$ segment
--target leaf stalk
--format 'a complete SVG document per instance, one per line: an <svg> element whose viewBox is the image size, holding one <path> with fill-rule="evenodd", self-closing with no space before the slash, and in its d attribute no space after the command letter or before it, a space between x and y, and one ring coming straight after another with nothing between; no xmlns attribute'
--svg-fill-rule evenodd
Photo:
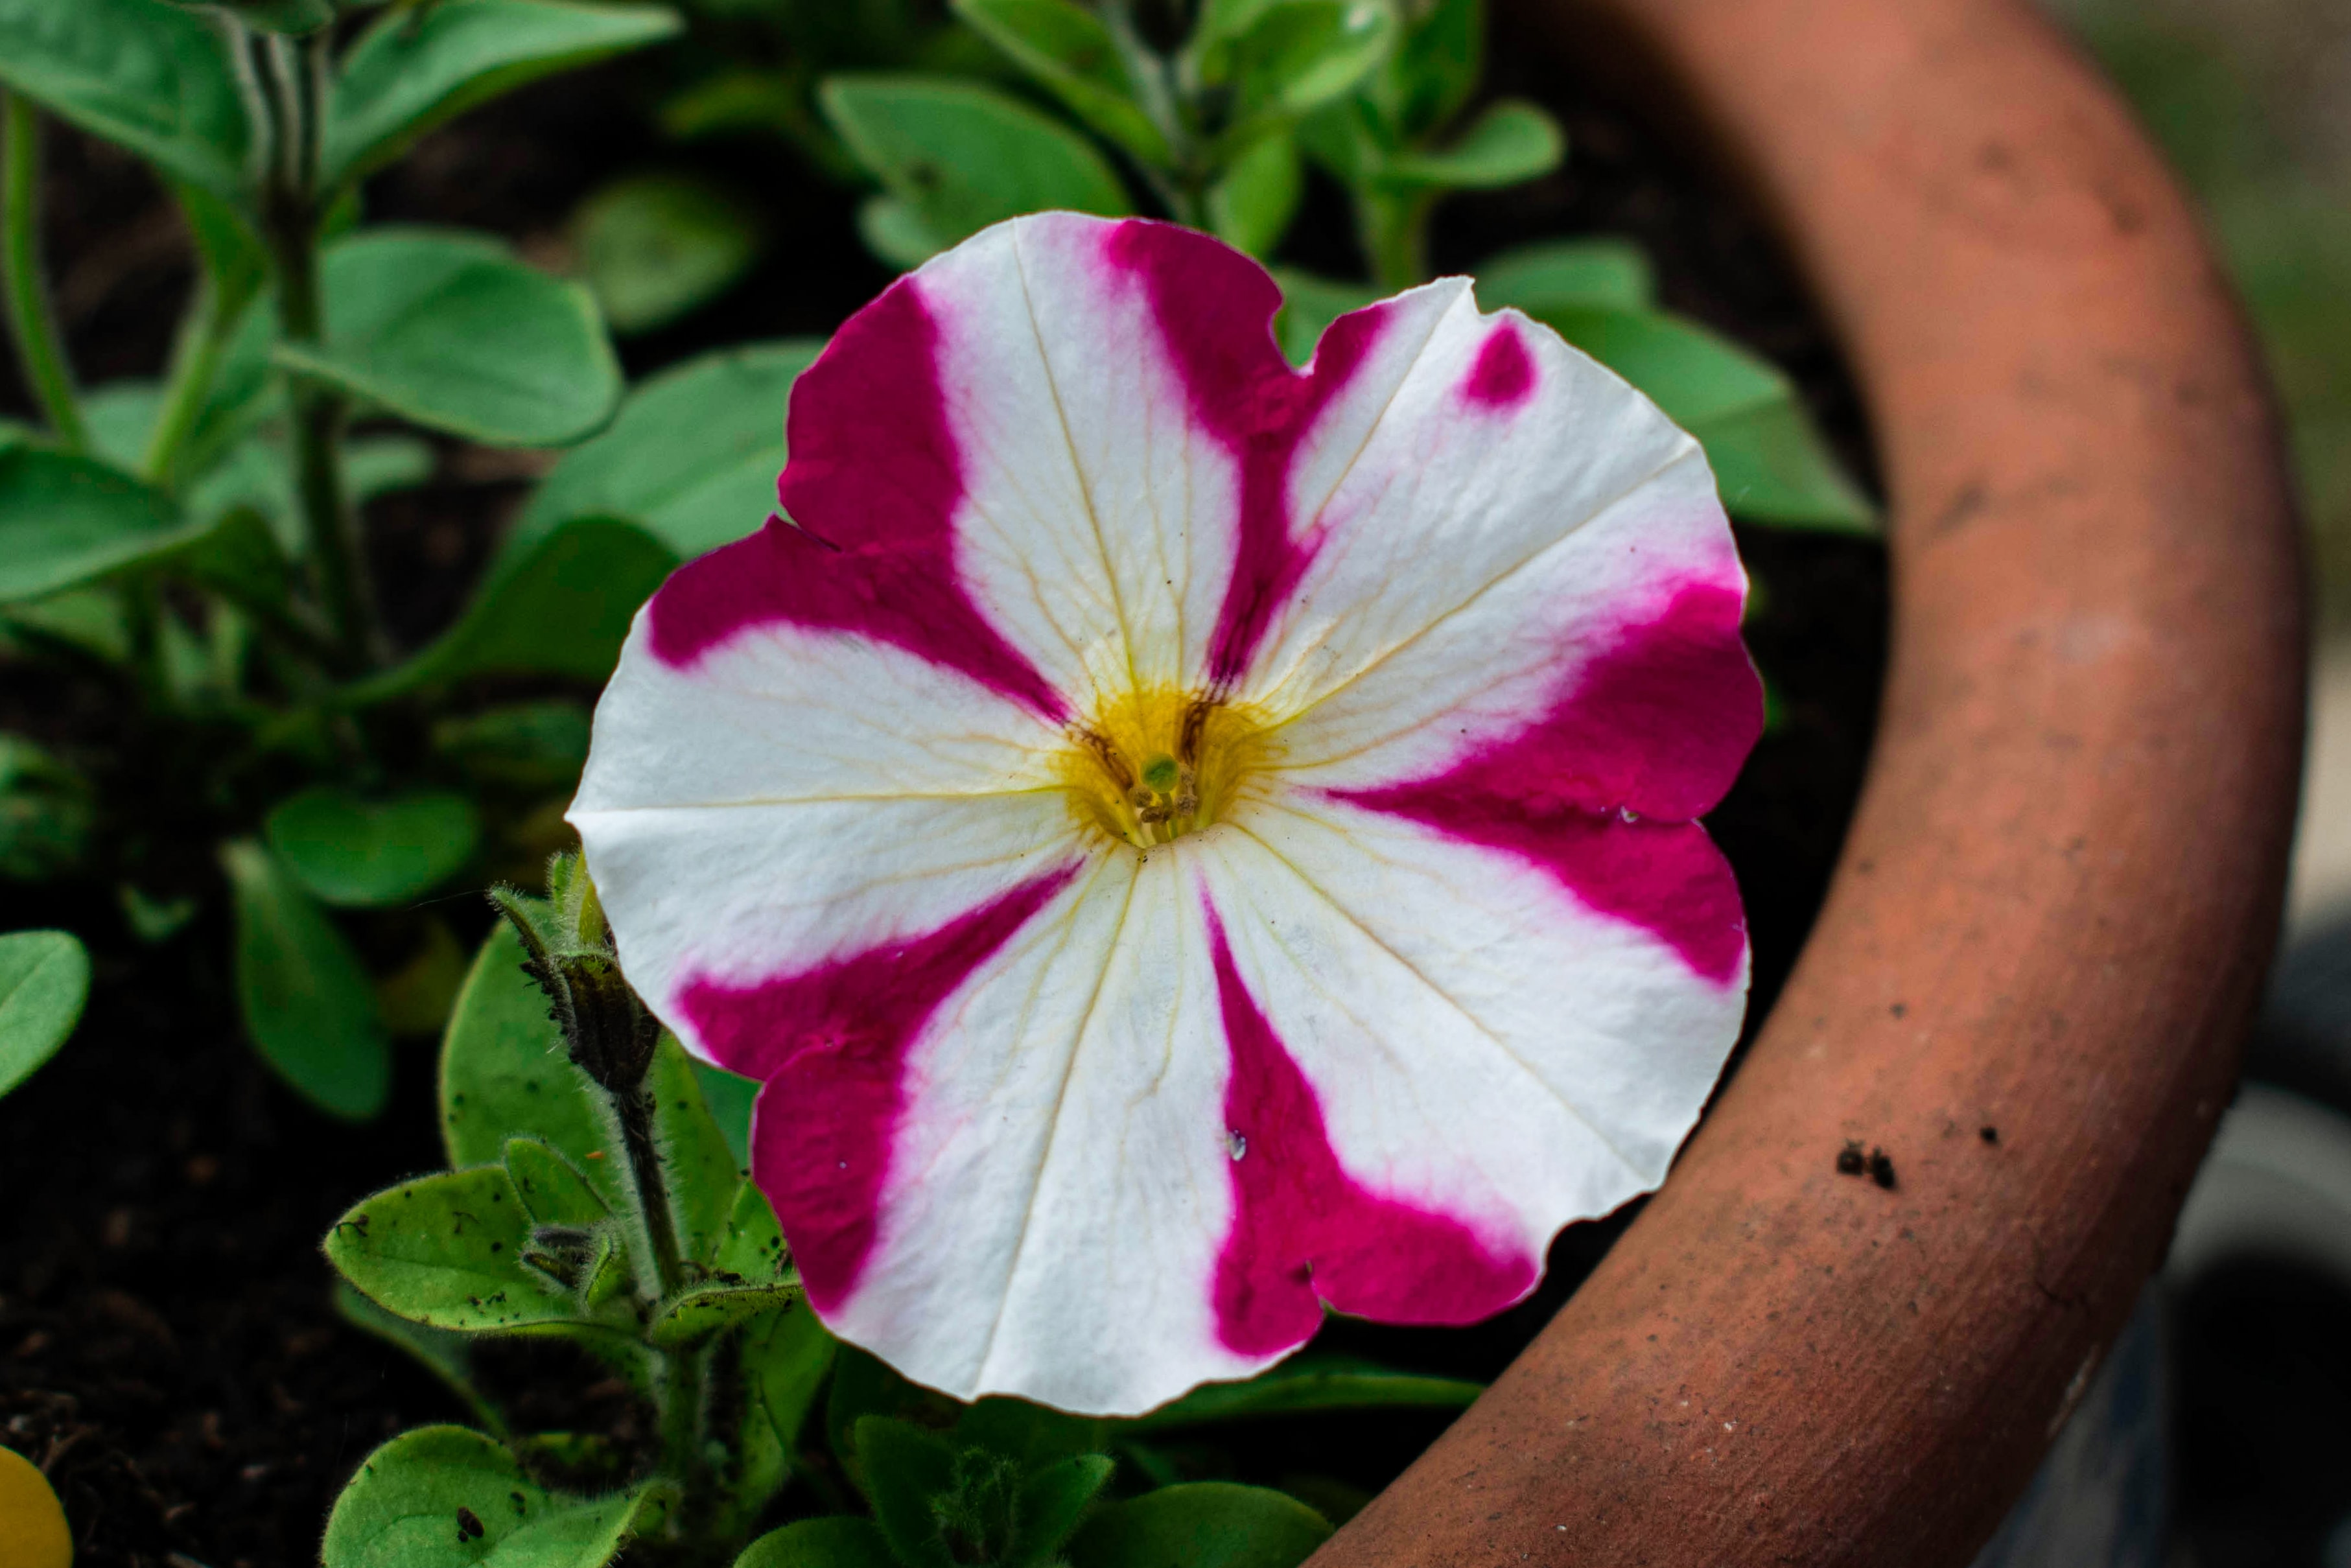
<svg viewBox="0 0 2351 1568"><path fill-rule="evenodd" d="M25 375L60 446L70 453L87 450L88 436L42 268L39 238L40 196L40 124L36 106L18 93L5 93L0 110L0 287L5 287L11 330Z"/></svg>

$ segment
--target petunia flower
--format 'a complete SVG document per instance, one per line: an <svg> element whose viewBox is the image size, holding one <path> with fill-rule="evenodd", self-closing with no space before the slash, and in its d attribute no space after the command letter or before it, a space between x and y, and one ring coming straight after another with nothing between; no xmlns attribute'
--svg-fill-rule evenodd
<svg viewBox="0 0 2351 1568"><path fill-rule="evenodd" d="M1301 372L1275 346L1276 284L1248 257L1181 227L1050 214L996 225L901 279L846 323L791 394L782 521L681 568L640 614L596 716L592 754L572 812L630 977L691 1051L761 1082L751 1154L822 1321L917 1381L965 1398L1003 1392L1086 1413L1140 1413L1203 1381L1249 1375L1310 1339L1328 1309L1397 1323L1466 1323L1527 1295L1556 1231L1656 1186L1709 1092L1741 1020L1749 958L1736 883L1701 826L1760 731L1760 686L1738 634L1746 582L1700 447L1618 379L1517 312L1480 315L1465 279L1435 282L1338 319Z"/></svg>

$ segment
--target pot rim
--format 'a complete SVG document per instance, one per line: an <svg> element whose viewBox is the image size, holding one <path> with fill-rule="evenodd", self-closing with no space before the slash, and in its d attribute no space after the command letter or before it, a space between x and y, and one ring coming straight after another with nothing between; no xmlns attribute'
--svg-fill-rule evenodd
<svg viewBox="0 0 2351 1568"><path fill-rule="evenodd" d="M2305 654L2298 525L2272 398L2235 306L2185 197L2107 86L2024 0L1525 0L1557 39L1603 71L1661 87L1779 227L1855 368L1876 428L1890 499L1893 634L1876 752L1828 897L1794 972L1746 1061L1658 1193L1593 1275L1476 1406L1311 1560L1317 1568L1547 1563L1964 1564L2022 1490L2164 1253L2181 1199L2224 1105L2275 937L2300 772ZM1884 1145L1899 1173L1894 1191L1834 1172L1846 1138Z"/></svg>

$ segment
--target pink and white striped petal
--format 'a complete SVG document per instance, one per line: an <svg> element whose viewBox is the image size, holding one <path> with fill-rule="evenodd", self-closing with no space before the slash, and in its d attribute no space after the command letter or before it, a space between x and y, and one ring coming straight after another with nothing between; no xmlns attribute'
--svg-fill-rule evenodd
<svg viewBox="0 0 2351 1568"><path fill-rule="evenodd" d="M1755 738L1760 691L1737 634L1745 582L1698 447L1619 381L1522 317L1482 317L1458 279L1417 289L1335 322L1303 373L1275 349L1273 283L1238 252L1172 225L1046 214L999 225L903 279L848 323L793 393L784 520L683 569L643 613L598 716L594 752L574 811L631 978L693 1050L763 1080L753 1155L824 1321L916 1379L964 1397L1000 1393L1122 1415L1265 1365L1311 1336L1327 1307L1395 1322L1464 1322L1531 1290L1553 1232L1656 1185L1702 1103L1740 1024L1748 958L1736 885L1700 826Z"/></svg>
<svg viewBox="0 0 2351 1568"><path fill-rule="evenodd" d="M1060 734L1022 703L892 644L772 622L738 632L680 670L650 646L659 598L641 615L597 711L591 758L569 818L583 837L632 983L691 1047L729 1067L675 1004L682 988L698 980L755 977L862 950L935 927L1088 852L1047 764Z"/></svg>

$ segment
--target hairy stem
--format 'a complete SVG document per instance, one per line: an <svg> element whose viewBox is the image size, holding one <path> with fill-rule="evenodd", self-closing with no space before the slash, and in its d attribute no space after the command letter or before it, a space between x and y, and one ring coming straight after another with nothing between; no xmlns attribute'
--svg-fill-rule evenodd
<svg viewBox="0 0 2351 1568"><path fill-rule="evenodd" d="M260 210L277 285L281 335L287 343L314 347L323 342L323 312L319 274L318 83L326 32L297 44L277 37L255 40L254 57L274 142ZM349 407L341 392L299 373L289 375L287 391L296 488L314 582L332 632L342 674L360 673L381 664L381 641L341 465L341 435Z"/></svg>
<svg viewBox="0 0 2351 1568"><path fill-rule="evenodd" d="M52 309L41 265L39 240L40 172L40 127L36 106L19 95L9 93L0 112L0 281L5 283L10 326L25 376L60 445L69 451L85 450L89 440Z"/></svg>
<svg viewBox="0 0 2351 1568"><path fill-rule="evenodd" d="M685 1270L666 1182L653 1126L653 1097L642 1086L609 1092L628 1160L633 1195L655 1276L659 1300L673 1300L685 1283ZM690 1530L705 1479L703 1437L707 1402L708 1348L696 1344L665 1351L666 1369L661 1400L663 1469L678 1479L686 1490Z"/></svg>

